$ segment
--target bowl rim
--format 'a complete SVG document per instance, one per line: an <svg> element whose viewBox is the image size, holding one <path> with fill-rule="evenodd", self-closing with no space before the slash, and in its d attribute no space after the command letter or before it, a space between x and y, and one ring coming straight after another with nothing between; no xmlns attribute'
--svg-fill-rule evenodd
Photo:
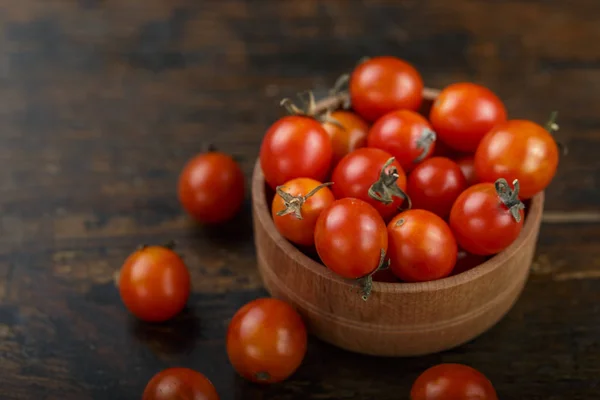
<svg viewBox="0 0 600 400"><path fill-rule="evenodd" d="M515 241L504 250L477 266L465 272L436 280L424 282L381 282L373 281L372 292L389 293L402 293L431 292L451 288L472 282L494 271L512 258L531 238L536 232L536 228L541 222L544 203L544 192L540 192L531 199L530 206L521 232ZM265 182L259 158L257 158L252 177L252 204L255 214L271 239L283 251L298 264L325 279L333 280L337 283L350 286L353 282L337 275L322 264L312 259L304 254L290 242L282 236L276 228L271 216L270 209L266 199ZM343 101L343 96L329 97L319 102L319 106L338 104ZM423 92L424 96L427 100L434 100L439 91L435 89L425 88Z"/></svg>

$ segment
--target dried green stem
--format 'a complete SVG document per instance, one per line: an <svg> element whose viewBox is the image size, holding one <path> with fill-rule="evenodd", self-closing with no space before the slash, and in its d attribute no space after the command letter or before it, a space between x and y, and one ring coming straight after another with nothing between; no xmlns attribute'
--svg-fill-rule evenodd
<svg viewBox="0 0 600 400"><path fill-rule="evenodd" d="M368 195L373 199L381 202L386 205L392 204L395 196L408 202L408 209L412 208L412 203L410 198L396 183L399 177L398 171L396 167L390 165L394 162L395 158L391 157L384 165L381 170L379 179L371 185L371 186L368 190ZM389 167L389 172L385 170Z"/></svg>
<svg viewBox="0 0 600 400"><path fill-rule="evenodd" d="M309 192L305 195L301 195L295 196L289 193L284 191L285 186L281 185L276 188L276 193L281 197L284 202L284 209L276 213L277 216L284 216L288 214L293 214L296 219L302 220L303 218L301 211L302 207L307 200L309 198L315 194L320 190L325 187L329 186L333 184L333 182L328 182L320 185L316 187Z"/></svg>
<svg viewBox="0 0 600 400"><path fill-rule="evenodd" d="M495 181L495 188L498 195L503 204L507 207L512 215L516 222L521 222L521 217L520 210L526 209L525 207L518 197L520 186L519 182L516 178L513 182L513 189L511 189L505 178L500 178Z"/></svg>

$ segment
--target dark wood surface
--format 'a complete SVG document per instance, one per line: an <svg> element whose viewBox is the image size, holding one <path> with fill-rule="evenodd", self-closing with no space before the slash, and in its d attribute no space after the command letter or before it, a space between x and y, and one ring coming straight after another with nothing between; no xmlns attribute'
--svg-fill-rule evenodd
<svg viewBox="0 0 600 400"><path fill-rule="evenodd" d="M478 368L492 380L502 399L600 399L600 134L600 6L597 1L526 0L505 2L485 0L313 1L1 0L0 5L0 399L138 399L148 379L162 368L179 365L203 371L215 384L223 399L407 399L411 383L422 370L438 362L463 362ZM415 63L429 87L439 87L463 79L487 84L504 99L512 116L543 121L552 109L559 109L560 138L570 150L547 194L546 214L531 277L520 300L506 318L487 333L465 346L442 354L412 359L379 359L347 353L312 339L305 363L289 381L263 389L238 379L227 361L223 340L229 318L246 301L264 295L255 265L249 199L238 219L216 230L195 226L182 212L175 194L176 177L184 162L210 140L223 150L239 156L248 179L262 136L269 124L282 114L277 100L310 87L322 92L363 55L395 54ZM192 271L194 291L187 312L171 323L155 326L136 323L124 309L111 279L125 258L139 243L160 243L174 238Z"/></svg>

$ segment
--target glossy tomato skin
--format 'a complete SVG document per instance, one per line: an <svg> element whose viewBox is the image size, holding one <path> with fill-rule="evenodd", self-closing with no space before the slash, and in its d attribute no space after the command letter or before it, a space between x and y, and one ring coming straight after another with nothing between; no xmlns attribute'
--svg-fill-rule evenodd
<svg viewBox="0 0 600 400"><path fill-rule="evenodd" d="M421 282L439 279L450 275L456 262L457 254L457 245L452 232L446 222L436 215L426 210L411 209L403 212L392 219L387 227L389 238L389 250L390 268L397 277L406 282Z"/></svg>
<svg viewBox="0 0 600 400"><path fill-rule="evenodd" d="M262 142L259 158L262 170L266 181L273 189L292 179L300 177L311 178L322 182L329 172L333 154L331 140L328 134L319 122L309 117L292 115L284 117L275 122L268 130Z"/></svg>
<svg viewBox="0 0 600 400"><path fill-rule="evenodd" d="M496 125L506 121L507 115L505 107L501 100L490 90L482 86L472 83L456 83L444 88L435 101L430 112L430 121L440 140L446 143L449 147L462 152L474 152L484 135Z"/></svg>
<svg viewBox="0 0 600 400"><path fill-rule="evenodd" d="M202 374L193 370L179 367L166 369L156 374L148 383L142 395L142 400L174 400L178 399L199 400L219 400L218 394L211 381Z"/></svg>
<svg viewBox="0 0 600 400"><path fill-rule="evenodd" d="M552 180L556 172L559 158L559 150L551 134L541 126L530 121L522 120L510 120L493 128L482 140L475 154L474 163L477 176L483 182L492 182L501 177L511 181L518 178L520 185L520 198L529 199L546 188Z"/></svg>
<svg viewBox="0 0 600 400"><path fill-rule="evenodd" d="M302 246L312 246L314 243L314 231L318 217L323 210L333 203L335 199L333 194L328 187L323 187L305 201L301 208L301 213L302 219L299 219L292 213L281 216L276 215L285 208L284 200L279 195L275 195L271 206L273 222L278 230L284 237L292 242ZM309 178L296 178L284 184L282 190L294 196L304 196L311 191L321 185L322 183Z"/></svg>
<svg viewBox="0 0 600 400"><path fill-rule="evenodd" d="M186 304L189 297L191 285L189 272L183 261L174 251L162 246L149 246L136 251L127 258L119 273L118 284L121 298L128 310L138 318L148 322L161 322L172 318L182 310Z"/></svg>
<svg viewBox="0 0 600 400"><path fill-rule="evenodd" d="M432 128L427 119L416 112L409 110L396 110L386 114L377 120L370 129L368 137L368 147L379 148L393 155L400 164L405 172L409 172L420 162L426 159L433 153L435 146L435 141L431 142L426 153L424 153L425 147L419 147L419 141L423 136L426 131L432 132Z"/></svg>
<svg viewBox="0 0 600 400"><path fill-rule="evenodd" d="M243 203L245 186L243 173L237 162L228 155L220 152L209 152L198 155L187 162L179 176L178 187L178 198L186 212L197 221L205 223L220 223L229 220L235 216Z"/></svg>
<svg viewBox="0 0 600 400"><path fill-rule="evenodd" d="M248 380L259 383L275 383L285 380L295 372L303 360L307 349L307 334L305 325L299 314L288 304L275 298L262 298L249 302L236 312L228 327L226 342L227 354L232 365L239 375Z"/></svg>
<svg viewBox="0 0 600 400"><path fill-rule="evenodd" d="M460 364L439 364L424 371L413 384L410 397L411 400L498 400L496 392L491 382L483 374L471 367Z"/></svg>
<svg viewBox="0 0 600 400"><path fill-rule="evenodd" d="M410 64L398 58L387 56L370 58L356 67L350 76L349 89L353 109L367 121L373 122L385 114L398 109L418 110L422 102L423 80L418 71Z"/></svg>
<svg viewBox="0 0 600 400"><path fill-rule="evenodd" d="M373 148L361 148L345 156L337 165L332 174L333 185L332 190L336 199L341 199L347 197L356 198L366 202L375 208L385 220L389 220L393 216L398 213L398 208L403 204L404 200L398 197L394 197L393 202L387 205L377 200L370 197L368 193L369 189L380 177L381 170L392 155L382 150ZM406 191L406 176L400 164L395 160L385 171L389 171L392 166L396 168L399 176L396 182L397 186L404 191Z"/></svg>
<svg viewBox="0 0 600 400"><path fill-rule="evenodd" d="M474 163L474 156L470 155L466 155L456 159L456 163L460 168L465 178L466 178L467 186L471 186L479 182L476 175Z"/></svg>
<svg viewBox="0 0 600 400"><path fill-rule="evenodd" d="M367 143L367 136L369 129L368 123L358 115L352 112L343 110L338 110L331 113L331 118L338 122L343 128L327 122L322 125L328 133L332 141L333 155L332 165L336 165L345 155L359 148L365 147Z"/></svg>
<svg viewBox="0 0 600 400"><path fill-rule="evenodd" d="M373 272L379 265L382 250L386 253L388 246L388 238L385 224L379 213L369 204L361 200L353 198L343 198L334 202L330 207L323 211L319 217L315 230L315 244L317 252L324 265L340 276L349 279L356 279L364 277Z"/></svg>
<svg viewBox="0 0 600 400"><path fill-rule="evenodd" d="M524 211L520 210L521 218L519 222L514 219L509 210L502 202L497 193L493 183L480 183L466 189L456 200L451 210L449 220L450 226L460 247L468 252L478 255L492 255L500 252L510 245L518 236L522 229L524 218Z"/></svg>
<svg viewBox="0 0 600 400"><path fill-rule="evenodd" d="M419 164L411 173L408 178L407 185L407 192L412 201L412 205L413 209L422 209L430 211L444 219L448 216L455 200L467 187L467 182L459 166L453 161L447 158L441 157L433 157Z"/></svg>

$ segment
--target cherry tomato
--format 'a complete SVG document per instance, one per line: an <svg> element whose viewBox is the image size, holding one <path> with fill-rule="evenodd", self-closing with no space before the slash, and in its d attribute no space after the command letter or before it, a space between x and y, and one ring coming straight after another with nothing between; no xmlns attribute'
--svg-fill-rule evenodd
<svg viewBox="0 0 600 400"><path fill-rule="evenodd" d="M497 124L506 121L507 115L505 107L501 100L490 90L482 86L471 83L455 83L443 89L433 104L430 114L430 120L434 130L437 134L439 139L452 148L464 152L474 152L484 135Z"/></svg>
<svg viewBox="0 0 600 400"><path fill-rule="evenodd" d="M480 372L471 367L460 364L439 364L424 371L413 384L411 391L411 400L497 400L498 398L495 390L491 382Z"/></svg>
<svg viewBox="0 0 600 400"><path fill-rule="evenodd" d="M457 244L452 232L446 222L436 215L426 210L413 209L402 212L392 219L387 227L389 239L389 250L390 268L397 277L406 282L420 282L434 280L449 276L456 262L457 254Z"/></svg>
<svg viewBox="0 0 600 400"><path fill-rule="evenodd" d="M393 155L406 172L411 171L417 164L430 156L434 151L436 136L427 120L419 114L410 110L397 110L386 114L376 121L369 131L368 140L368 147L379 148Z"/></svg>
<svg viewBox="0 0 600 400"><path fill-rule="evenodd" d="M179 201L188 214L198 221L206 223L219 223L231 219L239 210L244 200L244 176L238 164L228 155L218 152L209 152L196 156L187 162L179 177L178 188Z"/></svg>
<svg viewBox="0 0 600 400"><path fill-rule="evenodd" d="M418 110L422 102L423 80L419 73L412 65L398 58L387 56L370 58L356 67L350 76L349 89L353 109L366 120L372 122L389 112L400 109Z"/></svg>
<svg viewBox="0 0 600 400"><path fill-rule="evenodd" d="M521 185L520 197L524 199L529 199L546 188L552 180L557 169L559 155L558 146L550 133L543 127L535 123L524 120L510 120L493 128L483 139L475 154L475 168L478 178L483 182L492 182L501 177L509 180L518 179Z"/></svg>
<svg viewBox="0 0 600 400"><path fill-rule="evenodd" d="M465 272L474 268L482 264L488 260L486 256L477 255L469 253L461 249L459 249L457 257L457 261L455 266L452 272L452 275L456 275Z"/></svg>
<svg viewBox="0 0 600 400"><path fill-rule="evenodd" d="M356 279L365 277L375 271L380 264L382 252L387 252L388 238L385 224L377 210L367 203L361 200L353 198L344 198L336 201L319 216L315 230L315 243L317 252L324 264L335 273L347 279Z"/></svg>
<svg viewBox="0 0 600 400"><path fill-rule="evenodd" d="M514 191L508 188L508 183L504 180L501 187L493 183L480 183L467 188L456 200L450 212L449 222L459 246L466 251L478 255L490 255L498 253L510 245L519 235L523 227L524 205L518 199L519 188L517 183Z"/></svg>
<svg viewBox="0 0 600 400"><path fill-rule="evenodd" d="M365 147L367 142L367 136L369 129L369 125L358 115L349 111L339 110L331 113L330 118L338 122L342 126L327 122L322 125L328 133L332 141L333 153L333 159L332 164L335 165L347 154L359 148Z"/></svg>
<svg viewBox="0 0 600 400"><path fill-rule="evenodd" d="M227 353L230 361L235 370L243 377L248 380L259 383L275 383L285 380L295 372L303 360L307 347L307 332L303 321L298 313L286 302L273 298L262 298L249 302L236 312L228 327L226 342Z"/></svg>
<svg viewBox="0 0 600 400"><path fill-rule="evenodd" d="M448 216L455 200L467 187L467 182L459 166L453 161L447 158L441 157L434 157L424 161L416 167L408 177L407 186L407 192L412 201L413 208L427 210L432 212L443 218Z"/></svg>
<svg viewBox="0 0 600 400"><path fill-rule="evenodd" d="M119 273L118 284L121 298L128 310L139 319L150 322L161 322L172 318L182 310L186 304L190 293L190 275L182 259L172 250L166 247L158 246L149 246L137 250L127 258Z"/></svg>
<svg viewBox="0 0 600 400"><path fill-rule="evenodd" d="M178 399L201 400L220 400L217 392L210 380L200 373L187 368L168 368L156 374L148 383L143 393L142 400L174 400Z"/></svg>
<svg viewBox="0 0 600 400"><path fill-rule="evenodd" d="M465 178L466 178L467 186L471 186L479 182L478 181L475 170L474 163L474 157L470 155L467 156L464 156L457 159L456 158L456 162L460 168Z"/></svg>
<svg viewBox="0 0 600 400"><path fill-rule="evenodd" d="M333 193L321 183L309 178L296 178L277 188L277 193L274 198L272 204L272 216L276 227L281 234L287 239L299 245L306 246L312 246L314 243L314 231L318 217L323 210L333 203L335 199Z"/></svg>
<svg viewBox="0 0 600 400"><path fill-rule="evenodd" d="M389 165L385 165L393 158L390 154L382 150L373 148L361 148L345 156L334 169L332 176L333 185L332 190L337 199L353 197L364 201L372 205L386 221L397 213L404 200L402 197L406 188L406 176L400 164L394 159ZM380 193L373 197L373 191Z"/></svg>
<svg viewBox="0 0 600 400"><path fill-rule="evenodd" d="M329 172L333 154L331 140L328 134L321 124L315 119L305 116L290 115L280 119L271 126L264 137L261 147L259 156L262 170L266 181L273 189L292 179L300 177L311 178L322 182Z"/></svg>

